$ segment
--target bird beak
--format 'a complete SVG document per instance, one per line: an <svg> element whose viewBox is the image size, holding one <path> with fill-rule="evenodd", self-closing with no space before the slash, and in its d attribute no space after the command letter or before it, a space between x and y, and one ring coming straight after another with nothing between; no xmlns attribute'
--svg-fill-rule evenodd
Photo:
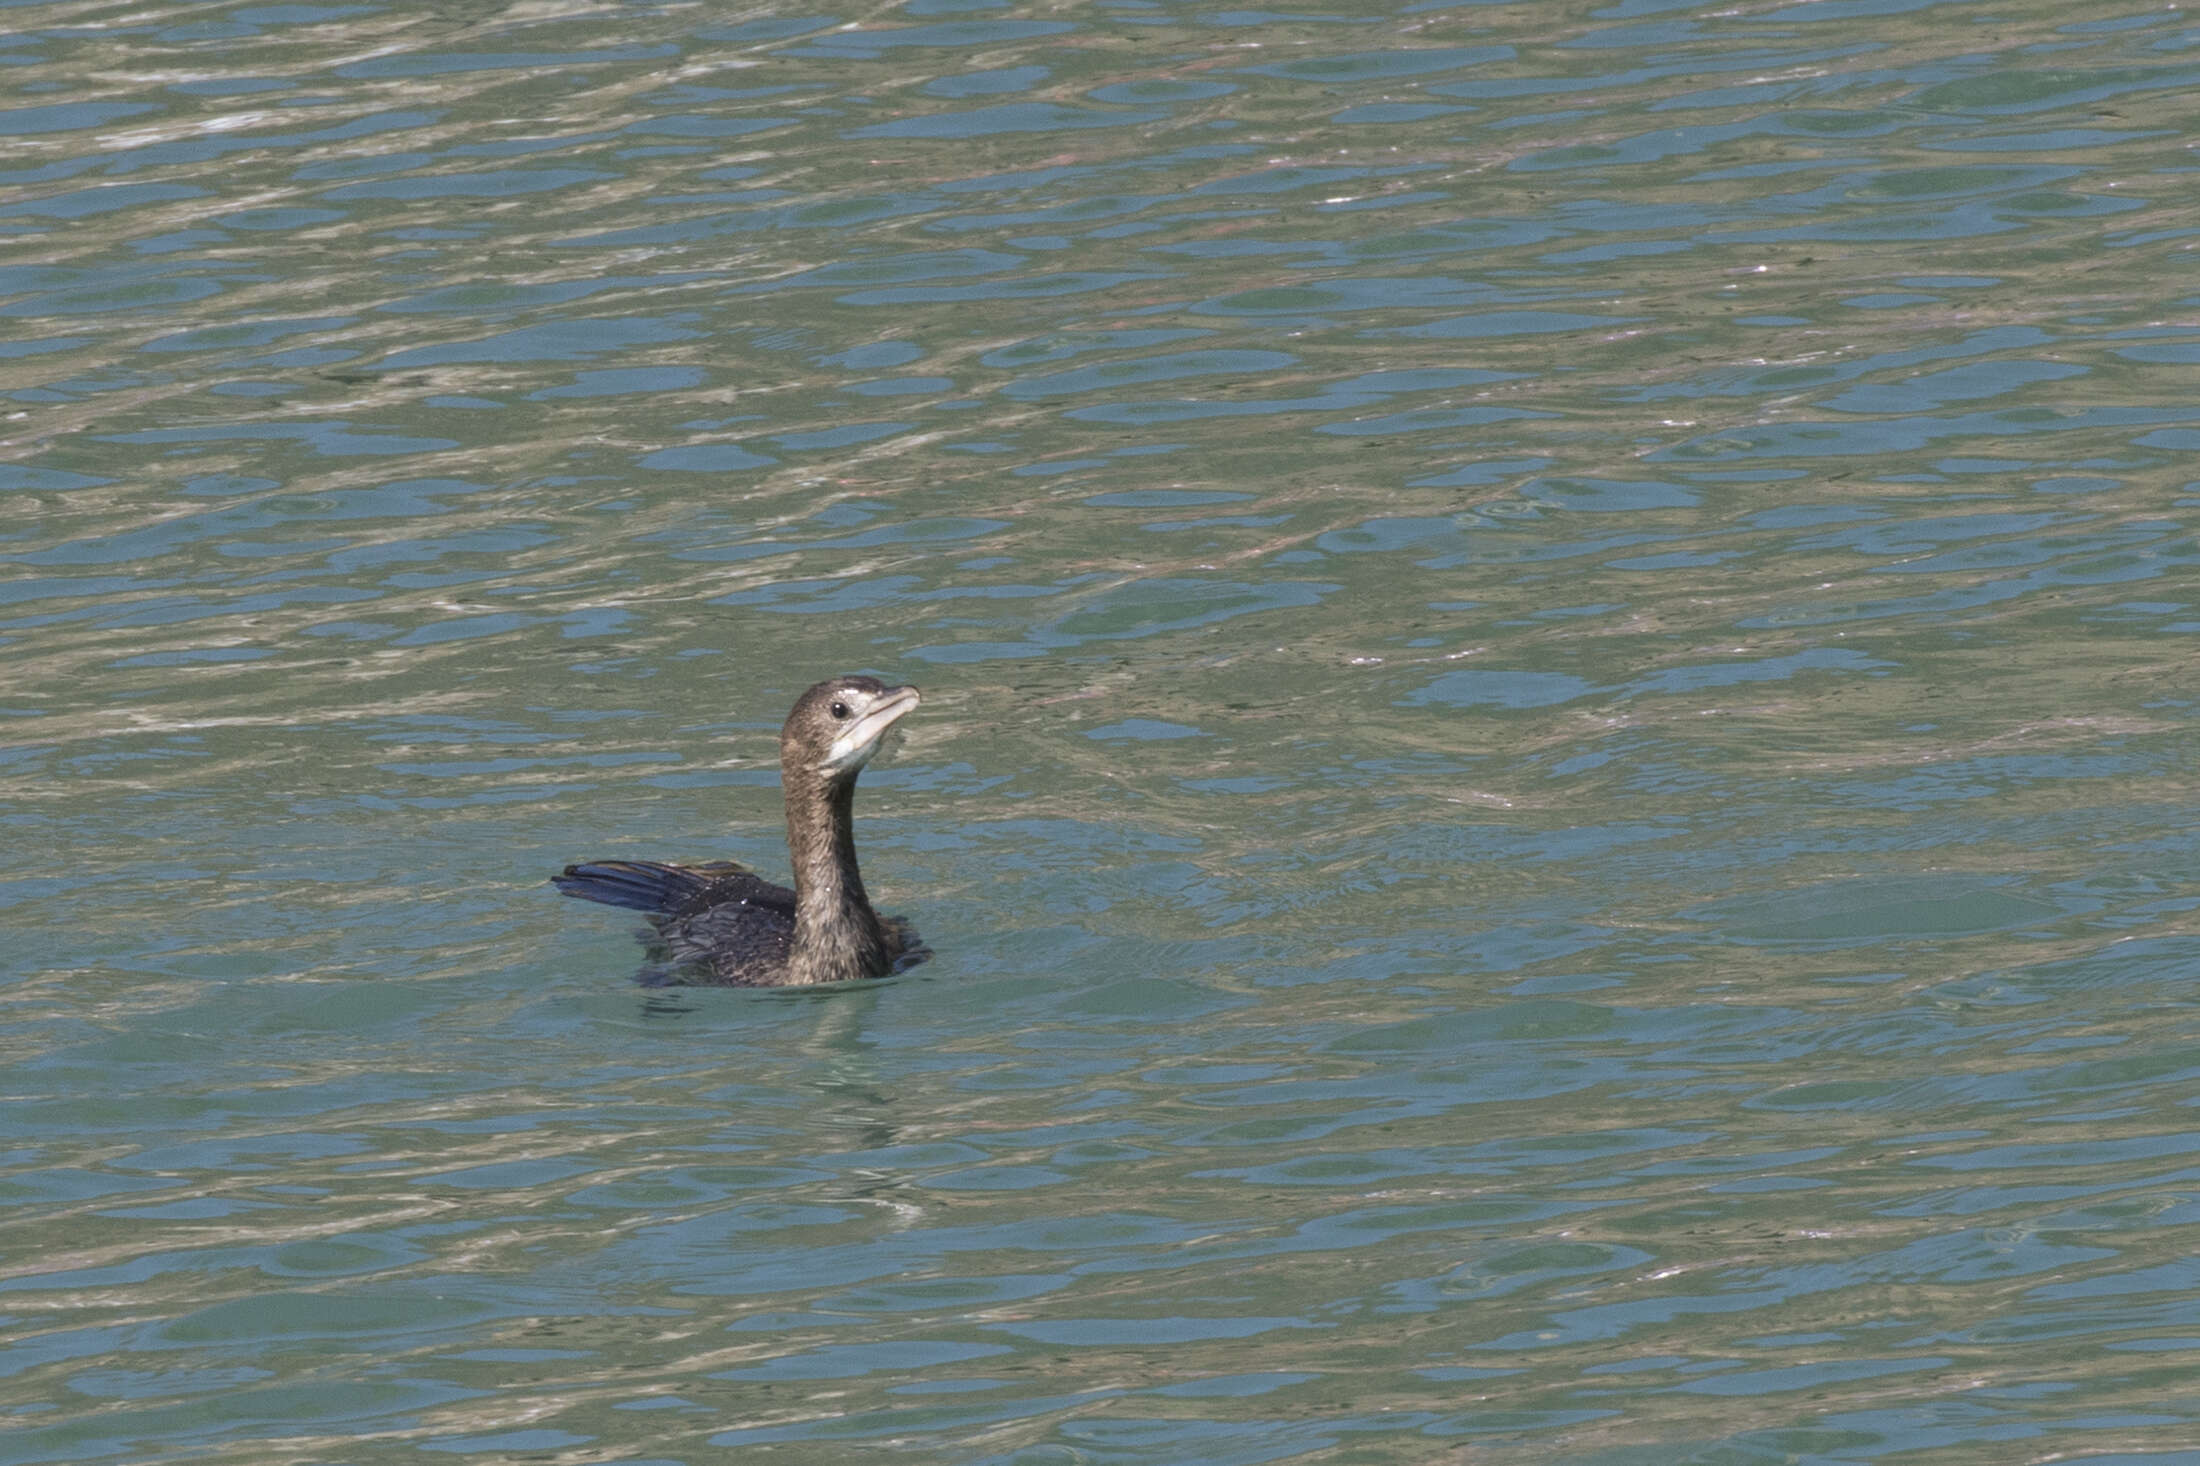
<svg viewBox="0 0 2200 1466"><path fill-rule="evenodd" d="M918 689L911 685L887 689L872 706L834 741L824 761L824 769L829 772L852 772L863 767L874 753L886 732L904 715L918 706L921 699Z"/></svg>

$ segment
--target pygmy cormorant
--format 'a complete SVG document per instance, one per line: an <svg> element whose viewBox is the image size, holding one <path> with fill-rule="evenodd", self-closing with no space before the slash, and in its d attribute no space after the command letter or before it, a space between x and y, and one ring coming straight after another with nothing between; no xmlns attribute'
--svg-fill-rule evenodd
<svg viewBox="0 0 2200 1466"><path fill-rule="evenodd" d="M752 986L802 986L881 977L928 955L907 922L875 913L859 874L852 833L852 803L857 777L893 724L920 702L914 686L890 687L869 676L850 675L818 683L799 697L780 735L782 779L794 889L777 886L732 861L685 865L638 861L604 861L570 865L552 881L566 895L645 912L651 925L639 934L652 960L642 973L644 982Z"/></svg>

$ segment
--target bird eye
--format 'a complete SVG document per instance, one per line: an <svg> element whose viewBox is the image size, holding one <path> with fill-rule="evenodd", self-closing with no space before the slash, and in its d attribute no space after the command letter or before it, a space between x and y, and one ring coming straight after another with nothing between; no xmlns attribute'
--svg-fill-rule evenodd
<svg viewBox="0 0 2200 1466"><path fill-rule="evenodd" d="M846 720L851 714L851 710L845 702L836 701L831 704L830 713L836 720Z"/></svg>

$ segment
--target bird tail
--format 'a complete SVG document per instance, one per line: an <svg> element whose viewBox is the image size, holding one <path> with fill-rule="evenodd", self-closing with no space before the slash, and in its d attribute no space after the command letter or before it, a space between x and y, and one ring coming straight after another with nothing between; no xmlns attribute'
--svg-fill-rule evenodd
<svg viewBox="0 0 2200 1466"><path fill-rule="evenodd" d="M726 873L726 867L700 869L647 861L601 861L570 865L551 881L564 895L644 912L669 914L707 889L713 881Z"/></svg>

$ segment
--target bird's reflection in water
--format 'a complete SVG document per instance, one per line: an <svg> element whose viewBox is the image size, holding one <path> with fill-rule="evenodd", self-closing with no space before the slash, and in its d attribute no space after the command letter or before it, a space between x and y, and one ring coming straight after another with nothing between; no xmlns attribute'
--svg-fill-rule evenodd
<svg viewBox="0 0 2200 1466"><path fill-rule="evenodd" d="M805 994L792 1000L814 1005L818 1019L798 1047L815 1065L807 1081L829 1101L821 1117L835 1126L856 1125L869 1137L875 1130L880 1138L866 1139L867 1147L894 1143L900 1128L888 1120L892 1098L884 1089L874 1058L877 1042L867 1032L882 995L874 983L860 989L831 994Z"/></svg>
<svg viewBox="0 0 2200 1466"><path fill-rule="evenodd" d="M686 997L687 990L676 987L647 989L640 1010L644 1020L677 1020L695 1012L698 1006Z"/></svg>
<svg viewBox="0 0 2200 1466"><path fill-rule="evenodd" d="M890 982L876 981L818 989L754 990L736 1001L805 1005L816 1015L806 1034L793 1042L785 1057L809 1060L791 1080L814 1092L821 1102L807 1108L805 1124L831 1152L880 1150L902 1143L903 1119L877 1068L869 1026ZM640 1012L644 1021L676 1023L723 1001L722 990L669 987L643 990ZM849 1170L853 1198L874 1198L882 1190L905 1187L906 1176L863 1167Z"/></svg>

